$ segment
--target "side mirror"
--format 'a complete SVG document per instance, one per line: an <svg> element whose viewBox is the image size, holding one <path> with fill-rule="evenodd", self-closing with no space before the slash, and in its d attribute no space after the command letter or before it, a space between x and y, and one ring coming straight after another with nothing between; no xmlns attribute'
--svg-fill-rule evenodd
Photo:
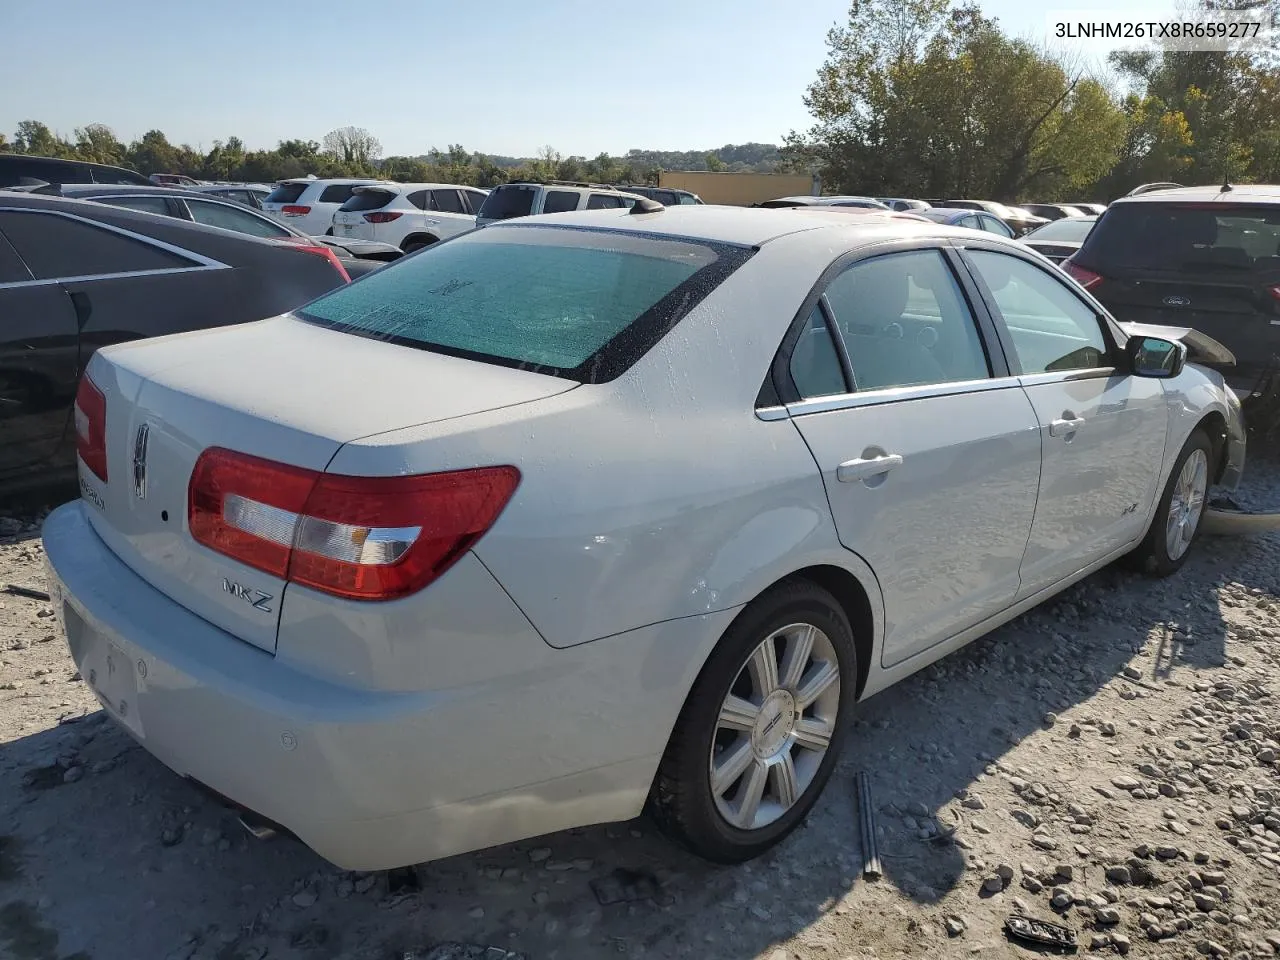
<svg viewBox="0 0 1280 960"><path fill-rule="evenodd" d="M1125 353L1129 361L1130 370L1135 376L1154 378L1172 378L1181 374L1186 362L1186 347L1182 343L1149 336L1134 336L1125 343Z"/></svg>

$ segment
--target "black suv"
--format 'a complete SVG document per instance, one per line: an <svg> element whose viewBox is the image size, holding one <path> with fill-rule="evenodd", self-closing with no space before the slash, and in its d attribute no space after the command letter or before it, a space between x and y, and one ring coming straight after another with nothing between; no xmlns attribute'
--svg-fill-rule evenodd
<svg viewBox="0 0 1280 960"><path fill-rule="evenodd" d="M1062 266L1121 321L1191 327L1218 341L1236 355L1236 368L1222 371L1237 390L1252 390L1280 355L1280 187L1257 185L1229 187L1193 187L1157 189L1111 203L1079 249Z"/></svg>
<svg viewBox="0 0 1280 960"><path fill-rule="evenodd" d="M24 178L55 184L119 184L153 186L147 177L133 171L118 167L84 161L5 153L0 155L0 188L22 185Z"/></svg>

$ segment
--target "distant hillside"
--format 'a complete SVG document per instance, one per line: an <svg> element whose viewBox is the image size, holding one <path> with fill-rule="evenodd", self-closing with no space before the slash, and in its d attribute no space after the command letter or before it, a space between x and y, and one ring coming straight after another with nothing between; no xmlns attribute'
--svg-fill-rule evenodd
<svg viewBox="0 0 1280 960"><path fill-rule="evenodd" d="M622 156L609 158L613 163L638 169L657 168L673 171L703 171L714 168L727 172L774 172L779 159L779 146L772 144L749 143L737 145L731 144L703 150L667 151L632 149ZM495 166L504 169L528 168L538 162L538 158L484 154ZM415 158L428 162L436 159L429 156ZM711 155L719 160L708 160ZM587 160L586 156L573 159Z"/></svg>

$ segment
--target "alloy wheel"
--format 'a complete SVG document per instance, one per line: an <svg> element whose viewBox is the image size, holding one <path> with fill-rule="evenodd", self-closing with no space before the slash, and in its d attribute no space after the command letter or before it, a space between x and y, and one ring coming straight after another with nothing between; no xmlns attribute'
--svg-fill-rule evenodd
<svg viewBox="0 0 1280 960"><path fill-rule="evenodd" d="M709 762L711 792L718 812L729 824L743 830L761 829L780 818L803 796L815 777L832 740L840 703L840 669L835 649L828 635L810 623L792 623L773 632L756 647L740 669L720 709Z"/></svg>

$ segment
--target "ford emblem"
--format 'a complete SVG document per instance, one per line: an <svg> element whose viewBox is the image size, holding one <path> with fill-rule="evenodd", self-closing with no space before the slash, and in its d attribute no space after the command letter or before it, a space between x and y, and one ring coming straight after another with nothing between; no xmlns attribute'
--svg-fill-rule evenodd
<svg viewBox="0 0 1280 960"><path fill-rule="evenodd" d="M1170 306L1190 306L1190 300L1181 296L1168 296L1163 299L1163 304Z"/></svg>

